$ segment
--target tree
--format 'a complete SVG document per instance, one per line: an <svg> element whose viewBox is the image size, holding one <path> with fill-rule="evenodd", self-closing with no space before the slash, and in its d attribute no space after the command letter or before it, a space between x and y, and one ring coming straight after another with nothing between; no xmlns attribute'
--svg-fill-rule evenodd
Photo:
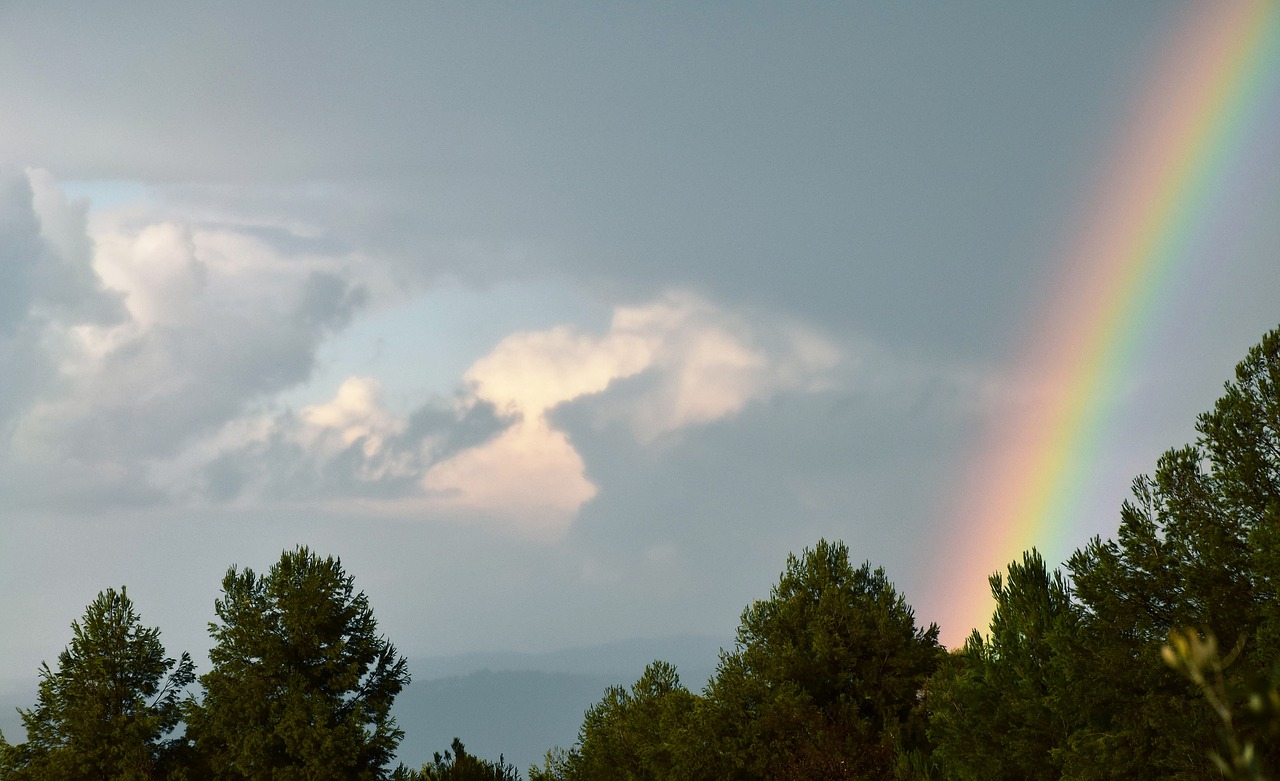
<svg viewBox="0 0 1280 781"><path fill-rule="evenodd" d="M73 639L59 657L57 671L42 664L37 703L31 710L19 710L29 738L25 744L0 746L0 776L15 781L35 780L118 779L123 780L163 778L175 769L173 759L181 741L169 737L181 719L181 692L195 680L191 657L184 653L179 661L166 657L157 629L143 627L124 587L102 591L86 610L83 620L72 623Z"/></svg>
<svg viewBox="0 0 1280 781"><path fill-rule="evenodd" d="M768 598L744 610L734 652L723 653L716 676L708 690L712 754L723 759L715 777L748 779L855 778L891 778L898 752L907 750L923 714L919 708L922 688L945 654L937 642L938 627L917 628L912 610L881 569L865 564L854 570L845 545L822 540L812 549L788 558L787 567Z"/></svg>
<svg viewBox="0 0 1280 781"><path fill-rule="evenodd" d="M700 699L681 684L675 667L667 662L655 661L648 666L639 680L628 690L620 686L609 686L600 702L587 709L576 747L556 755L550 755L543 769L531 769L531 781L658 781L671 778L695 778L699 775L690 769L689 741L695 739L694 711Z"/></svg>
<svg viewBox="0 0 1280 781"><path fill-rule="evenodd" d="M1075 710L1084 724L1072 736L1064 763L1064 777L1084 779L1119 773L1131 777L1202 778L1207 766L1206 755L1213 742L1214 713L1197 691L1160 661L1159 651L1172 630L1192 626L1245 648L1239 675L1257 675L1269 670L1280 649L1280 490L1280 332L1269 332L1248 354L1212 411L1199 417L1197 443L1164 453L1153 476L1135 479L1132 499L1123 506L1117 541L1094 540L1067 562L1082 610L1077 652L1065 657L1071 698L1064 706ZM1279 759L1275 748L1260 749L1264 765Z"/></svg>
<svg viewBox="0 0 1280 781"><path fill-rule="evenodd" d="M1225 658L1219 653L1216 638L1211 634L1188 629L1172 632L1161 653L1167 665L1181 673L1197 686L1219 719L1219 747L1209 755L1224 779L1234 781L1264 781L1267 777L1261 765L1260 737L1274 739L1280 732L1280 666L1273 668L1270 675L1245 683L1229 678L1228 670L1240 654L1244 643L1239 644Z"/></svg>
<svg viewBox="0 0 1280 781"><path fill-rule="evenodd" d="M934 756L949 777L966 781L1025 781L1058 779L1062 776L1060 752L1066 745L1074 725L1061 711L1060 702L1065 686L1061 665L1061 645L1074 635L1076 615L1069 586L1059 570L1050 574L1042 557L1034 549L1009 565L1007 578L994 573L989 580L996 605L988 637L974 631L964 645L934 677L928 691L929 735L936 745Z"/></svg>
<svg viewBox="0 0 1280 781"><path fill-rule="evenodd" d="M389 774L386 768L402 735L390 713L392 702L409 680L406 663L390 642L377 634L377 625L365 594L355 592L353 580L334 557L321 559L304 546L284 554L265 576L232 567L223 579L223 596L215 604L218 621L210 624L212 670L200 678L205 693L202 703L192 703L189 723L196 747L217 779L384 779Z"/></svg>
<svg viewBox="0 0 1280 781"><path fill-rule="evenodd" d="M1077 633L1061 660L1066 682L1060 707L1076 725L1062 756L1064 779L1137 778L1200 779L1210 767L1205 753L1213 741L1212 714L1190 685L1161 662L1160 649L1170 630L1182 625L1202 625L1234 639L1254 627L1254 599L1247 582L1248 558L1242 531L1233 515L1222 512L1195 447L1169 451L1161 458L1154 476L1134 480L1134 498L1123 505L1118 540L1093 540L1068 560L1081 613Z"/></svg>
<svg viewBox="0 0 1280 781"><path fill-rule="evenodd" d="M459 738L455 737L452 742L451 750L446 750L443 754L436 752L431 763L423 765L420 771L401 771L395 781L478 781L520 781L520 775L514 766L505 762L505 758L500 755L498 762L492 762L475 757L466 752L465 747Z"/></svg>
<svg viewBox="0 0 1280 781"><path fill-rule="evenodd" d="M1216 402L1212 411L1200 416L1197 427L1201 449L1213 466L1211 482L1220 507L1242 529L1247 542L1249 578L1258 612L1255 639L1248 651L1253 667L1269 669L1273 660L1280 659L1280 328L1267 333L1236 368L1235 381L1226 383L1224 395ZM1234 642L1234 636L1218 629L1217 637Z"/></svg>

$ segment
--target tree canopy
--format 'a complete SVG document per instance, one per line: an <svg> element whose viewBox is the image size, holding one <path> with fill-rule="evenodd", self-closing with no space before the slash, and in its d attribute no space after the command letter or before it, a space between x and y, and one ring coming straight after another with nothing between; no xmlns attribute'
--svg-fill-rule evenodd
<svg viewBox="0 0 1280 781"><path fill-rule="evenodd" d="M882 571L867 564L853 568L845 545L822 540L812 549L791 558L770 596L744 610L734 650L723 652L717 671L702 697L686 691L672 665L655 661L629 691L615 686L587 711L576 747L549 755L544 767L531 770L531 781L617 779L717 779L892 778L899 750L923 739L921 689L943 656L935 626L917 628L911 608Z"/></svg>
<svg viewBox="0 0 1280 781"><path fill-rule="evenodd" d="M42 664L37 702L32 709L20 711L27 734L26 743L0 748L0 778L16 781L99 779L148 779L162 777L175 770L175 753L180 742L170 736L180 719L183 690L194 680L193 663L185 652L178 661L167 656L159 638L159 629L143 626L124 587L105 590L88 606L82 619L72 623L73 640L59 656L56 670Z"/></svg>
<svg viewBox="0 0 1280 781"><path fill-rule="evenodd" d="M586 711L577 745L565 752L549 756L543 768L531 770L531 781L566 779L578 781L647 781L690 776L695 762L685 743L698 699L681 684L675 667L663 661L655 661L646 668L642 676L629 690L620 686L609 687L601 700Z"/></svg>
<svg viewBox="0 0 1280 781"><path fill-rule="evenodd" d="M1094 538L1054 569L1033 549L988 580L996 605L988 627L974 629L962 648L945 653L935 625L917 626L913 610L880 567L852 565L846 545L824 540L788 559L775 587L743 611L733 648L722 651L715 674L699 694L686 689L673 665L656 660L631 687L611 686L586 710L576 745L550 751L542 767L529 768L530 781L832 779L999 781L1228 778L1261 781L1280 766L1280 334L1277 329L1251 349L1213 409L1198 418L1196 442L1166 451L1150 474L1136 477L1113 539ZM103 591L85 610L55 668L42 664L36 705L20 711L28 740L11 746L0 735L0 781L104 779L356 779L516 781L515 767L471 756L460 740L419 770L390 766L402 734L391 715L392 702L409 680L406 661L377 629L371 606L338 561L301 547L285 552L266 574L230 567L211 624L211 669L196 681L190 657L167 657L157 629L144 627L124 589Z"/></svg>
<svg viewBox="0 0 1280 781"><path fill-rule="evenodd" d="M937 626L917 627L912 609L881 570L866 563L853 569L846 545L822 540L812 549L788 558L787 566L767 600L757 601L743 612L734 651L724 653L708 694L716 752L728 760L721 772L739 778L889 778L899 742L918 707L923 686L942 658Z"/></svg>
<svg viewBox="0 0 1280 781"><path fill-rule="evenodd" d="M416 771L400 768L393 777L393 781L519 781L520 777L518 770L512 765L508 764L502 756L495 762L488 761L469 754L461 740L456 737L452 740L451 749L447 749L442 753L436 752L431 762L423 765L420 770Z"/></svg>
<svg viewBox="0 0 1280 781"><path fill-rule="evenodd" d="M204 699L191 705L188 722L197 749L216 779L383 779L402 734L389 712L394 698L409 681L406 663L389 641L377 634L377 625L367 599L334 557L320 558L304 547L286 552L265 576L231 567L223 581L223 595L216 603L217 622L210 624L212 669L200 678Z"/></svg>

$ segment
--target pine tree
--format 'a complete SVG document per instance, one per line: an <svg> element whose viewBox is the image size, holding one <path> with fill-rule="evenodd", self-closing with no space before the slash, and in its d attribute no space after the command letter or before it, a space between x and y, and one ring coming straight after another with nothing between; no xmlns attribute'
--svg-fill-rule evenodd
<svg viewBox="0 0 1280 781"><path fill-rule="evenodd" d="M451 748L443 753L435 752L432 762L422 766L421 771L400 771L400 776L392 781L466 781L520 781L520 775L514 766L506 762L503 755L495 762L478 758L468 753L460 739L456 737L452 740Z"/></svg>
<svg viewBox="0 0 1280 781"><path fill-rule="evenodd" d="M1190 627L1223 639L1230 647L1241 642L1248 663L1236 671L1245 676L1269 670L1279 648L1280 609L1276 608L1280 553L1280 432L1280 331L1273 331L1252 349L1212 412L1199 417L1197 443L1164 453L1152 476L1135 479L1132 499L1123 506L1117 540L1094 540L1069 560L1076 596L1082 608L1077 650L1063 657L1072 696L1061 704L1083 723L1073 734L1063 762L1064 778L1090 779L1117 772L1132 778L1202 778L1207 769L1215 718L1198 691L1161 661L1160 650L1172 631Z"/></svg>
<svg viewBox="0 0 1280 781"><path fill-rule="evenodd" d="M126 781L167 777L174 769L174 756L182 741L169 737L181 719L181 693L194 679L193 663L185 652L179 661L166 657L157 629L143 627L123 586L120 591L106 589L87 607L83 620L72 623L73 639L59 657L57 670L41 665L38 698L34 709L20 711L29 740L23 744L0 747L0 777L17 781L75 781L79 779L115 779Z"/></svg>
<svg viewBox="0 0 1280 781"><path fill-rule="evenodd" d="M844 544L822 541L799 557L792 556L768 600L758 601L743 613L735 650L724 654L709 690L709 725L715 745L713 753L726 759L715 777L790 779L890 778L899 751L909 750L902 738L916 732L913 722L923 719L919 694L943 657L935 626L916 627L913 610L892 586L883 570L865 564L854 570Z"/></svg>
<svg viewBox="0 0 1280 781"><path fill-rule="evenodd" d="M667 662L655 661L648 666L641 677L629 690L620 686L609 686L601 700L587 710L576 746L558 755L550 755L543 769L531 771L531 778L564 781L658 781L671 778L698 778L700 774L690 769L689 742L696 739L694 712L701 700L681 684L675 667Z"/></svg>
<svg viewBox="0 0 1280 781"><path fill-rule="evenodd" d="M223 581L223 596L215 603L218 621L209 625L214 644L209 656L214 668L200 679L206 693L201 704L192 703L189 721L196 748L217 779L383 779L402 734L390 714L392 702L409 679L406 664L389 641L377 634L377 625L365 594L355 592L354 581L333 557L321 559L305 547L284 554L265 576L231 567Z"/></svg>
<svg viewBox="0 0 1280 781"><path fill-rule="evenodd" d="M1059 708L1065 687L1061 664L1060 646L1074 636L1076 617L1069 586L1059 571L1049 572L1041 555L1033 549L1008 567L1007 578L995 573L989 580L996 603L988 637L974 631L965 644L934 677L928 689L929 734L936 744L934 757L946 769L948 777L968 781L1030 781L1062 778L1061 755L1074 725Z"/></svg>

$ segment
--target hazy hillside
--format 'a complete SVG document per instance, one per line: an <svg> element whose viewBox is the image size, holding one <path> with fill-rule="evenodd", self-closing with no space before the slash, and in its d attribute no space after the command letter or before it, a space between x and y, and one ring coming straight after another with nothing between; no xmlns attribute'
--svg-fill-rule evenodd
<svg viewBox="0 0 1280 781"><path fill-rule="evenodd" d="M414 768L431 758L433 752L446 750L454 736L459 736L474 755L495 759L501 754L524 772L532 762L538 761L551 746L572 744L586 708L600 697L605 687L618 681L612 676L528 671L485 671L462 676L415 682L399 697L395 708L397 721L406 734L399 751L400 759Z"/></svg>
<svg viewBox="0 0 1280 781"><path fill-rule="evenodd" d="M523 772L555 745L568 746L575 740L585 709L598 700L608 685L632 685L649 662L660 658L676 664L687 687L698 692L713 671L722 642L710 637L680 637L628 641L542 653L480 653L412 660L414 682L398 697L395 708L396 719L406 734L399 751L402 762L415 767L430 758L433 752L445 750L454 736L460 737L473 754L495 760L500 752Z"/></svg>
<svg viewBox="0 0 1280 781"><path fill-rule="evenodd" d="M464 675L482 670L501 671L522 670L597 675L625 674L633 681L649 662L659 658L680 668L685 684L692 689L699 689L716 665L720 648L732 645L732 638L687 635L662 638L637 638L603 644L568 648L538 653L508 652L480 652L451 656L411 658L410 662L415 680L426 680ZM683 674L686 669L692 674L698 670L702 671L700 680Z"/></svg>
<svg viewBox="0 0 1280 781"><path fill-rule="evenodd" d="M719 649L730 641L708 637L684 636L658 639L639 639L539 653L493 652L413 659L410 663L413 681L396 700L395 716L406 734L398 752L402 761L414 768L431 758L433 752L446 750L454 736L460 737L474 755L496 759L500 752L523 772L555 745L569 746L575 740L585 709L600 699L604 689L611 684L631 685L654 658L669 661L678 667L686 687L698 692L713 672ZM26 738L16 707L30 708L34 703L37 682L33 671L31 680L0 689L0 729L12 744Z"/></svg>

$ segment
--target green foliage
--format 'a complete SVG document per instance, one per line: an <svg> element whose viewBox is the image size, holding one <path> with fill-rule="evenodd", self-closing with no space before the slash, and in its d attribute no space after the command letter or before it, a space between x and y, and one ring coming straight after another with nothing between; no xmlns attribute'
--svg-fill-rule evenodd
<svg viewBox="0 0 1280 781"><path fill-rule="evenodd" d="M915 625L913 611L880 569L851 567L846 546L822 540L799 558L792 555L769 599L756 602L743 613L735 650L722 655L717 675L708 690L708 724L713 744L710 754L720 759L713 776L727 778L891 778L897 752L912 750L923 716L919 699L925 683L943 657L935 625L922 630Z"/></svg>
<svg viewBox="0 0 1280 781"><path fill-rule="evenodd" d="M1227 670L1235 662L1243 647L1243 641L1224 659L1219 653L1216 638L1210 633L1203 634L1192 630L1174 630L1162 650L1162 657L1169 666L1181 673L1198 687L1220 721L1219 730L1219 750L1210 753L1210 757L1224 778L1234 781L1264 781L1267 777L1260 763L1257 733L1273 738L1280 730L1280 669L1274 670L1269 678L1256 680L1251 687L1241 682L1238 677L1229 677Z"/></svg>
<svg viewBox="0 0 1280 781"><path fill-rule="evenodd" d="M978 781L1057 779L1062 775L1059 751L1065 746L1073 725L1059 707L1065 684L1057 653L1061 643L1077 630L1068 584L1058 570L1050 574L1040 554L1034 549L1024 555L1022 563L1010 563L1007 580L997 573L989 579L996 604L989 637L974 631L965 644L933 678L927 696L930 713L929 735L936 744L935 756L951 778Z"/></svg>
<svg viewBox="0 0 1280 781"><path fill-rule="evenodd" d="M1249 654L1253 672L1268 669L1278 650L1275 640L1280 619L1275 582L1280 551L1275 529L1280 518L1280 454L1278 376L1280 372L1280 330L1252 349L1212 412L1199 417L1197 444L1168 452L1159 460L1154 476L1136 479L1132 499L1123 506L1117 542L1095 540L1068 561L1083 612L1076 652L1064 656L1073 698L1064 704L1085 722L1073 735L1063 768L1069 778L1100 778L1119 771L1132 777L1201 778L1205 769L1205 747L1213 744L1213 716L1204 698L1160 661L1159 650L1172 629L1196 625L1219 637L1258 637Z"/></svg>
<svg viewBox="0 0 1280 781"><path fill-rule="evenodd" d="M1224 394L1216 403L1212 411L1200 417L1197 426L1204 451L1213 464L1213 485L1220 507L1244 529L1248 554L1247 580L1252 589L1252 604L1257 607L1255 641L1248 652L1254 668L1268 668L1273 660L1280 658L1280 328L1264 336L1237 367L1235 380L1226 384ZM1180 625L1204 627L1224 638L1237 636L1208 623L1188 619Z"/></svg>
<svg viewBox="0 0 1280 781"><path fill-rule="evenodd" d="M573 753L561 747L554 747L547 752L541 767L534 765L529 768L529 781L565 781L571 777L570 758Z"/></svg>
<svg viewBox="0 0 1280 781"><path fill-rule="evenodd" d="M206 692L202 703L190 703L189 730L214 777L220 779L382 779L402 734L389 712L394 698L409 680L405 661L385 638L381 637L366 596L354 591L354 581L333 557L321 559L304 547L284 554L265 576L231 567L223 581L223 597L216 602L217 622L210 624L212 670L200 679Z"/></svg>
<svg viewBox="0 0 1280 781"><path fill-rule="evenodd" d="M1067 678L1067 693L1060 705L1076 723L1063 759L1064 777L1076 779L1107 778L1116 771L1134 778L1203 779L1207 764L1203 747L1213 740L1207 711L1190 687L1160 662L1159 649L1170 628L1182 622L1213 620L1233 635L1247 624L1242 617L1221 614L1241 569L1225 570L1214 585L1213 568L1231 566L1215 559L1233 546L1212 546L1221 531L1206 513L1189 514L1185 495L1194 489L1188 477L1199 472L1190 449L1165 454L1154 481L1143 477L1135 482L1135 501L1124 506L1119 543L1095 540L1068 561L1082 611L1075 643L1060 656ZM1246 591L1236 604L1248 605L1251 601Z"/></svg>
<svg viewBox="0 0 1280 781"><path fill-rule="evenodd" d="M937 643L937 627L916 628L913 611L880 569L851 567L845 545L822 541L798 558L792 555L769 599L755 603L744 612L734 651L725 653L704 698L686 691L671 664L653 662L630 690L612 686L601 701L587 711L575 748L550 752L542 767L529 768L530 781L596 781L600 779L860 779L927 778L930 770L920 696L925 683L945 654Z"/></svg>
<svg viewBox="0 0 1280 781"><path fill-rule="evenodd" d="M675 667L663 661L655 661L648 666L639 680L629 690L616 686L607 689L601 701L587 710L576 747L555 757L550 756L542 771L531 770L531 778L554 778L588 781L617 779L621 781L653 781L685 775L684 766L689 760L684 741L691 734L692 716L698 698L682 686Z"/></svg>
<svg viewBox="0 0 1280 781"><path fill-rule="evenodd" d="M461 740L455 737L450 750L435 753L432 762L422 766L420 771L401 771L393 778L397 781L520 781L520 775L514 766L506 763L504 757L500 756L497 762L482 760L467 753Z"/></svg>
<svg viewBox="0 0 1280 781"><path fill-rule="evenodd" d="M0 746L0 777L17 781L73 781L77 779L161 779L176 771L174 758L182 742L169 736L179 722L181 691L194 680L193 663L185 653L179 661L166 657L157 629L143 627L124 588L102 591L87 608L82 621L72 623L73 639L60 655L56 671L42 664L37 705L20 713L29 738L25 744Z"/></svg>

